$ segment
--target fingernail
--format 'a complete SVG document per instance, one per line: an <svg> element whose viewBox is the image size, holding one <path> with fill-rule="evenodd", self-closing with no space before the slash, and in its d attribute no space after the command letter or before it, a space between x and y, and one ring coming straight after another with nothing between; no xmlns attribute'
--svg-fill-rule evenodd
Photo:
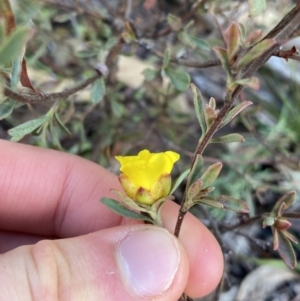
<svg viewBox="0 0 300 301"><path fill-rule="evenodd" d="M180 254L177 240L165 229L151 226L145 229L137 229L121 240L119 245L117 254L119 266L121 271L122 277L128 287L138 295L146 297L156 296L161 294L169 288L172 283L179 265L180 259Z"/></svg>

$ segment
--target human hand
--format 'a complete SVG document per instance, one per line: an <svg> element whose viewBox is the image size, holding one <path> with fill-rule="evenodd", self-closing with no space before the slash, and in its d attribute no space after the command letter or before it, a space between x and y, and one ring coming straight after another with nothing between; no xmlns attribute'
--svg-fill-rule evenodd
<svg viewBox="0 0 300 301"><path fill-rule="evenodd" d="M186 215L178 240L165 229L122 218L100 203L101 196L111 197L110 188L121 189L116 176L97 165L78 157L50 150L18 144L0 140L0 253L5 253L0 255L0 301L25 301L46 300L69 301L81 300L130 301L139 300L176 301L184 290L190 297L199 297L207 294L213 290L219 281L223 270L223 258L220 248L212 234L195 218L190 214ZM173 232L179 207L171 202L167 202L162 209L162 218L165 228Z"/></svg>

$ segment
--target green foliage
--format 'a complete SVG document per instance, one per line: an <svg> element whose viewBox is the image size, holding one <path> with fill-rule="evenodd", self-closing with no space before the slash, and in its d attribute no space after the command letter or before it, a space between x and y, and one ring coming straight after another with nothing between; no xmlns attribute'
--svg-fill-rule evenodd
<svg viewBox="0 0 300 301"><path fill-rule="evenodd" d="M276 44L276 41L272 39L266 39L259 43L254 46L253 47L248 53L239 60L238 64L238 68L240 69L248 64L261 55L274 45Z"/></svg>
<svg viewBox="0 0 300 301"><path fill-rule="evenodd" d="M213 138L208 142L211 143L225 143L240 142L244 142L245 140L243 136L239 134L233 134L235 133L231 134L230 134L214 138Z"/></svg>
<svg viewBox="0 0 300 301"><path fill-rule="evenodd" d="M119 214L127 218L133 219L142 220L152 223L153 223L153 220L150 218L146 216L141 214L142 213L137 213L127 208L123 205L117 201L109 198L102 198L101 201L102 203L118 214Z"/></svg>
<svg viewBox="0 0 300 301"><path fill-rule="evenodd" d="M26 38L28 34L28 28L24 27L20 27L14 31L7 37L2 42L0 48L0 66L3 66L9 63L13 60L17 58L20 54L25 43Z"/></svg>
<svg viewBox="0 0 300 301"><path fill-rule="evenodd" d="M183 71L178 70L174 70L170 68L165 68L165 72L170 79L175 88L180 91L185 91L188 87L190 83L190 77L188 73Z"/></svg>
<svg viewBox="0 0 300 301"><path fill-rule="evenodd" d="M91 91L91 99L93 103L94 104L98 104L103 98L105 94L105 86L104 79L102 78L98 79L97 79L93 85L93 87Z"/></svg>
<svg viewBox="0 0 300 301"><path fill-rule="evenodd" d="M16 101L14 100L8 100L3 103L0 104L0 120L1 120L9 116L12 112L16 104Z"/></svg>
<svg viewBox="0 0 300 301"><path fill-rule="evenodd" d="M18 141L22 139L25 135L36 132L39 133L39 129L42 129L42 126L49 121L52 117L52 116L47 114L43 116L33 120L30 120L13 128L8 131L9 135L13 138L10 139L13 141Z"/></svg>
<svg viewBox="0 0 300 301"><path fill-rule="evenodd" d="M193 98L195 110L196 115L201 128L202 134L202 136L206 133L207 129L204 112L204 103L203 98L200 91L199 90L194 84L191 84L191 88L193 93Z"/></svg>

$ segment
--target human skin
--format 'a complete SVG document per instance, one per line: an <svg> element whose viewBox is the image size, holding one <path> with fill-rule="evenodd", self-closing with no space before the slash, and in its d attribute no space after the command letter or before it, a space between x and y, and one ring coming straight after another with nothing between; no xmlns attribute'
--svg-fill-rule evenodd
<svg viewBox="0 0 300 301"><path fill-rule="evenodd" d="M56 151L0 140L0 301L33 301L37 300L52 301L98 300L115 301L155 300L176 301L183 291L191 297L201 297L211 292L219 282L223 271L223 257L219 246L214 237L204 225L190 214L186 214L178 241L172 234L174 230L179 207L174 202L167 202L162 209L162 218L164 226L169 232L161 228L122 218L98 201L103 197L116 197L109 192L111 188L122 190L117 177L100 166L79 157ZM132 275L146 279L146 287L136 287L141 279L132 279ZM163 278L164 273L169 276L168 281ZM153 276L157 275L153 282Z"/></svg>

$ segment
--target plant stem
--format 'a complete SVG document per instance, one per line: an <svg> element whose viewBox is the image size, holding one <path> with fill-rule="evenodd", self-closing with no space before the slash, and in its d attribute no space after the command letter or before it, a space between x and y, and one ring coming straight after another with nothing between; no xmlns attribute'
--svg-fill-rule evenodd
<svg viewBox="0 0 300 301"><path fill-rule="evenodd" d="M70 96L83 89L89 85L97 80L102 75L98 74L97 74L74 87L70 89L67 89L61 92L48 94L42 94L42 93L34 95L30 94L22 94L15 92L9 88L7 87L4 88L4 95L12 99L19 101L20 102L33 104L31 103L53 102L63 99L67 99Z"/></svg>
<svg viewBox="0 0 300 301"><path fill-rule="evenodd" d="M280 44L286 39L291 36L300 24L300 2L270 31L270 32L266 37L261 40L262 41L267 38L274 38L276 42L272 47L268 49L244 68L233 80L243 79L251 77L252 75L274 55L278 55L280 48ZM223 107L221 109L218 115L211 126L205 134L198 145L193 157L191 167L192 168L195 162L197 155L202 155L210 140L218 129L219 126L231 108L235 100L239 95L243 88L243 86L239 85L232 91L228 89L226 95ZM187 211L185 208L185 197L186 193L185 191L181 204L177 220L175 231L177 238L179 235L183 219ZM249 52L251 48L249 48L243 55Z"/></svg>

